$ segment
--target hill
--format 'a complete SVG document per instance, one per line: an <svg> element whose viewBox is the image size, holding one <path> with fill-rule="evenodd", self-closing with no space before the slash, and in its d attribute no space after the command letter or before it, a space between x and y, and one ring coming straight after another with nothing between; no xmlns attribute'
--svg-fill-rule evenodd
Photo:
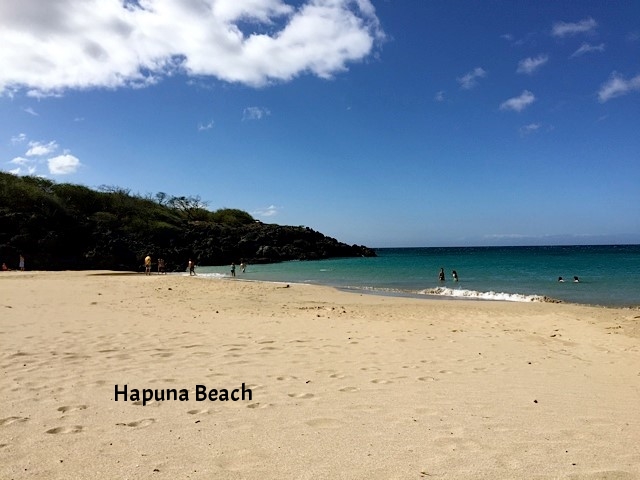
<svg viewBox="0 0 640 480"><path fill-rule="evenodd" d="M27 257L27 268L45 270L84 269L141 270L144 256L151 255L153 259L164 258L169 271L184 269L189 258L201 265L224 265L232 262L267 263L291 260L312 260L338 257L375 256L373 249L362 246L345 244L304 226L283 226L256 221L250 214L241 210L224 208L211 212L199 197L177 197L161 192L150 198L131 194L129 190L117 187L101 187L95 190L80 185L61 183L38 177L22 177L0 172L0 261L16 269L20 253Z"/></svg>

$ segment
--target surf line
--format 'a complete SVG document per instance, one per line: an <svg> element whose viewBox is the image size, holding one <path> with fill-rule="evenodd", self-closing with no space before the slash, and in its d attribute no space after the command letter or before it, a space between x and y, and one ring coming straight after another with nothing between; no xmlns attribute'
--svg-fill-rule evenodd
<svg viewBox="0 0 640 480"><path fill-rule="evenodd" d="M121 390L117 383L114 387L115 402L121 399L125 402L129 401L136 402L142 401L143 406L152 401L189 401L189 390L172 388L164 389L153 389L145 388L141 389L133 388L129 389L126 383ZM252 401L252 390L246 387L244 381L240 387L230 390L225 388L219 389L209 389L204 385L196 384L195 391L195 401L243 401Z"/></svg>

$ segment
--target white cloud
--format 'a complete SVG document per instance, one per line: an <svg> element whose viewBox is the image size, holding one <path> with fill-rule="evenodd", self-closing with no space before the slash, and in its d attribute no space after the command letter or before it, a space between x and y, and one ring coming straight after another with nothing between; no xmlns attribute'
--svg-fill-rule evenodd
<svg viewBox="0 0 640 480"><path fill-rule="evenodd" d="M54 141L52 141L47 144L43 144L39 142L29 142L29 149L26 153L27 156L43 156L48 155L58 149L58 144Z"/></svg>
<svg viewBox="0 0 640 480"><path fill-rule="evenodd" d="M55 175L63 175L68 174L75 173L81 165L79 159L69 153L65 153L56 157L48 159L48 163L49 173Z"/></svg>
<svg viewBox="0 0 640 480"><path fill-rule="evenodd" d="M12 137L11 139L11 143L15 145L21 143L23 143L27 138L26 134L22 133Z"/></svg>
<svg viewBox="0 0 640 480"><path fill-rule="evenodd" d="M269 217L276 216L279 212L279 208L274 205L271 205L265 208L261 208L250 213L255 216L265 217Z"/></svg>
<svg viewBox="0 0 640 480"><path fill-rule="evenodd" d="M0 94L12 95L18 90L24 90L31 96L58 95L67 89L141 87L158 82L163 76L178 72L193 76L210 76L224 81L259 86L275 81L288 81L301 74L312 74L326 79L347 69L348 64L364 59L385 36L370 0L306 0L302 3L282 0L142 0L124 2L120 0L58 0L52 1L22 0L18 2L0 2Z"/></svg>
<svg viewBox="0 0 640 480"><path fill-rule="evenodd" d="M640 74L628 80L627 80L616 72L613 72L608 80L601 87L598 93L599 101L603 103L613 98L625 95L634 91L640 91Z"/></svg>
<svg viewBox="0 0 640 480"><path fill-rule="evenodd" d="M39 116L39 114L32 109L34 108L28 107L27 108L23 108L23 111L33 116ZM1 83L0 82L0 94L2 94L1 86L2 87ZM1 75L0 73L0 79L1 77L2 73Z"/></svg>
<svg viewBox="0 0 640 480"><path fill-rule="evenodd" d="M592 18L588 18L575 23L557 22L552 26L552 35L556 37L561 37L570 36L582 33L588 33L593 31L598 25L596 21Z"/></svg>
<svg viewBox="0 0 640 480"><path fill-rule="evenodd" d="M439 102L443 102L445 99L445 92L441 90L437 92L434 98L435 101Z"/></svg>
<svg viewBox="0 0 640 480"><path fill-rule="evenodd" d="M9 170L9 172L16 175L20 175L24 174L29 175L33 175L36 171L35 160L22 157L16 157L11 160L7 163L14 165L17 165L17 167L13 169Z"/></svg>
<svg viewBox="0 0 640 480"><path fill-rule="evenodd" d="M259 120L266 116L268 116L272 113L268 109L260 107L246 107L243 112L242 120Z"/></svg>
<svg viewBox="0 0 640 480"><path fill-rule="evenodd" d="M572 58L583 55L587 53L596 52L604 52L605 47L604 42L596 46L592 45L588 43L584 43L568 58Z"/></svg>
<svg viewBox="0 0 640 480"><path fill-rule="evenodd" d="M198 131L204 131L212 129L214 125L214 121L212 120L206 124L202 124L202 123L198 125Z"/></svg>
<svg viewBox="0 0 640 480"><path fill-rule="evenodd" d="M542 66L547 63L549 57L546 55L540 55L534 58L531 57L521 60L518 65L517 72L518 73L532 74L533 73Z"/></svg>
<svg viewBox="0 0 640 480"><path fill-rule="evenodd" d="M500 105L500 110L511 110L519 112L531 104L535 101L535 97L533 93L525 89L520 96L511 98L507 100Z"/></svg>
<svg viewBox="0 0 640 480"><path fill-rule="evenodd" d="M487 73L485 70L480 67L476 67L475 69L469 72L462 76L457 78L458 83L460 84L462 89L470 89L474 87L477 83L477 79L486 77Z"/></svg>
<svg viewBox="0 0 640 480"><path fill-rule="evenodd" d="M536 123L531 123L520 128L520 135L525 136L535 132L540 129L541 125Z"/></svg>
<svg viewBox="0 0 640 480"><path fill-rule="evenodd" d="M9 163L21 166L25 166L34 163L34 160L25 158L23 157L16 157L9 161Z"/></svg>

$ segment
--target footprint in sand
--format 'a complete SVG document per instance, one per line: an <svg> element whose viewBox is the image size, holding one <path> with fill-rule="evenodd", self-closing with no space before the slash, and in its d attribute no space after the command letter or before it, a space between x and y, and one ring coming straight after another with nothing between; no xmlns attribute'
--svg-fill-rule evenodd
<svg viewBox="0 0 640 480"><path fill-rule="evenodd" d="M338 390L340 391L343 392L355 392L359 390L357 387L349 386L345 387L342 388Z"/></svg>
<svg viewBox="0 0 640 480"><path fill-rule="evenodd" d="M193 409L195 410L191 410L187 411L188 414L193 415L204 414L209 413L209 410L205 409Z"/></svg>
<svg viewBox="0 0 640 480"><path fill-rule="evenodd" d="M167 358L173 356L173 353L169 352L163 352L159 353L151 354L152 357L156 357Z"/></svg>
<svg viewBox="0 0 640 480"><path fill-rule="evenodd" d="M257 403L252 403L247 405L247 408L252 409L262 409L274 406L271 404L256 402Z"/></svg>
<svg viewBox="0 0 640 480"><path fill-rule="evenodd" d="M309 399L314 397L315 396L311 393L289 393L288 396L294 398L305 399Z"/></svg>
<svg viewBox="0 0 640 480"><path fill-rule="evenodd" d="M132 405L137 406L143 406L150 407L148 406L158 407L162 405L162 402L156 402L152 400L150 401L143 402L143 400L140 400L132 402Z"/></svg>
<svg viewBox="0 0 640 480"><path fill-rule="evenodd" d="M125 426L135 428L143 428L148 426L156 422L156 419L152 418L147 418L145 419L144 419L127 423L118 423L115 425L120 426Z"/></svg>
<svg viewBox="0 0 640 480"><path fill-rule="evenodd" d="M276 379L280 381L289 380L294 380L298 379L298 377L287 375L283 375L285 376L278 376Z"/></svg>
<svg viewBox="0 0 640 480"><path fill-rule="evenodd" d="M336 373L329 376L330 378L339 379L343 379L347 376L346 375L338 373Z"/></svg>
<svg viewBox="0 0 640 480"><path fill-rule="evenodd" d="M46 433L51 434L59 434L78 433L82 432L84 428L83 426L75 425L76 426L62 427L57 427L46 431Z"/></svg>
<svg viewBox="0 0 640 480"><path fill-rule="evenodd" d="M393 382L389 380L379 379L375 379L371 381L371 383L378 384L388 384L393 383Z"/></svg>
<svg viewBox="0 0 640 480"><path fill-rule="evenodd" d="M79 405L75 406L62 406L57 409L57 411L64 413L75 411L84 410L88 408L88 406L86 405Z"/></svg>
<svg viewBox="0 0 640 480"><path fill-rule="evenodd" d="M11 416L13 417L8 417L0 420L0 426L11 425L9 424L18 423L23 423L29 420L28 418L24 417L19 417Z"/></svg>
<svg viewBox="0 0 640 480"><path fill-rule="evenodd" d="M421 376L423 377L418 377L417 380L422 381L429 382L433 381L437 381L437 378L430 376Z"/></svg>

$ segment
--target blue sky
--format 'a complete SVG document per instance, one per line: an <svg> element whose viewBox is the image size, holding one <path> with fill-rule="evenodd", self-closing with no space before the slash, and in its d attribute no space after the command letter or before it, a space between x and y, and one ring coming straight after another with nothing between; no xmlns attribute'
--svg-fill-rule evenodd
<svg viewBox="0 0 640 480"><path fill-rule="evenodd" d="M262 0L49 0L0 2L0 169L20 174L41 175L59 182L120 186L140 194L199 195L213 210L224 207L244 209L263 222L308 226L346 242L375 246L432 246L538 244L640 243L640 3L636 1L405 1L331 0L298 1Z"/></svg>

